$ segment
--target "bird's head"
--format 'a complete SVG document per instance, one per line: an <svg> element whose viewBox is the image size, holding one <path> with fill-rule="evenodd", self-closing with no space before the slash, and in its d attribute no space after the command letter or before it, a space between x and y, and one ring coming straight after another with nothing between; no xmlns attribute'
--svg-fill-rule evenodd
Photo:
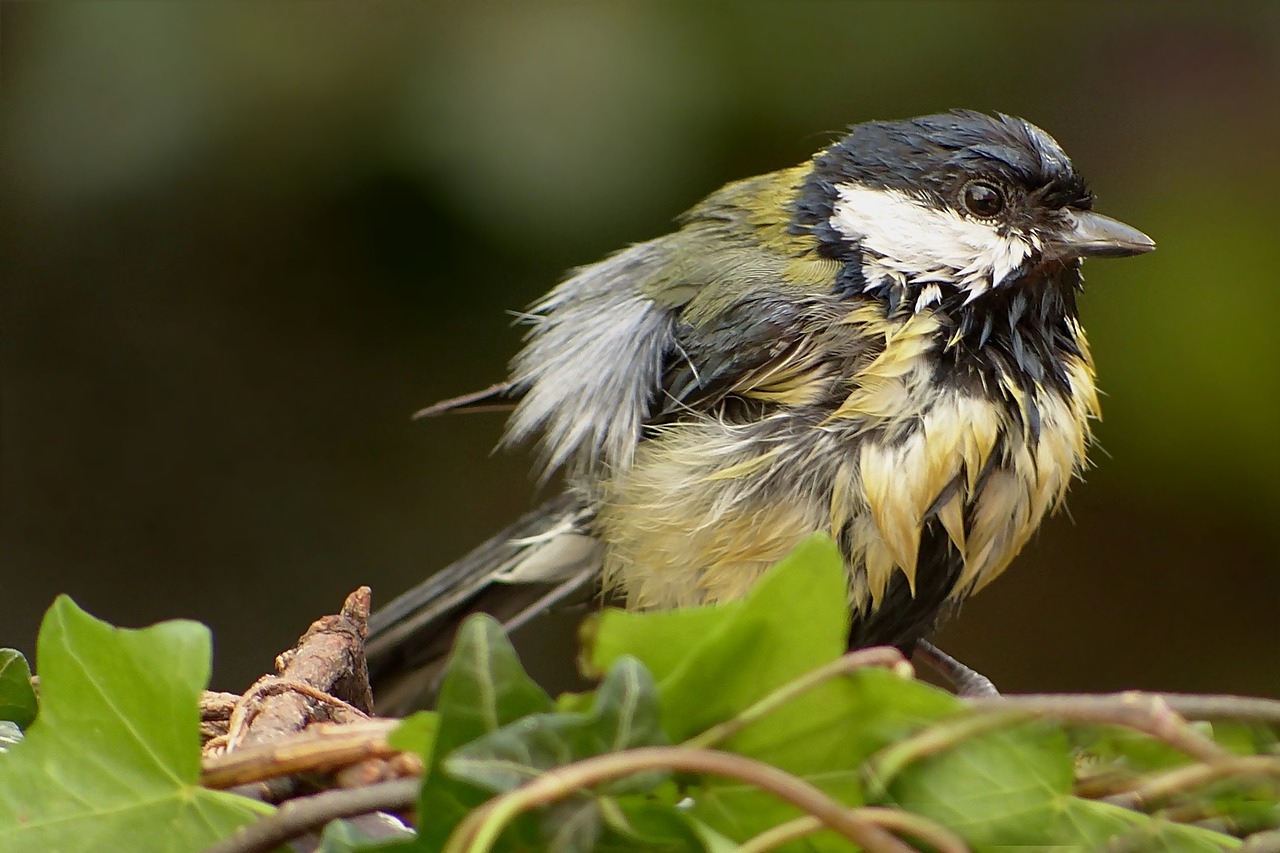
<svg viewBox="0 0 1280 853"><path fill-rule="evenodd" d="M1023 119L962 110L907 120L865 123L853 127L850 134L819 153L799 193L794 227L814 234L822 254L842 262L837 288L844 293L885 293L919 311L940 303L972 304L990 294L1049 277L1077 284L1079 260L1089 256L1129 256L1153 250L1155 243L1136 229L1092 211L1093 197L1059 145L1046 133Z"/></svg>

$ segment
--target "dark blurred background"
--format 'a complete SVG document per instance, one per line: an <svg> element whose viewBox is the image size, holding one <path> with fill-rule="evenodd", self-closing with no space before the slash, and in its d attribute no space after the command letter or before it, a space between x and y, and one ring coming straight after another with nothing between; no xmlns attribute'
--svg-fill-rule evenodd
<svg viewBox="0 0 1280 853"><path fill-rule="evenodd" d="M1010 690L1152 688L1280 694L1280 214L1280 3L614 3L103 3L3 5L3 478L0 643L31 651L41 613L60 591L114 624L137 626L178 615L203 620L216 632L216 687L240 689L356 585L369 583L382 603L534 503L526 454L489 454L503 426L500 414L410 422L415 408L499 380L520 339L508 316L548 289L566 269L669 229L673 217L725 181L798 163L850 123L964 106L1025 116L1055 134L1095 186L1101 209L1154 235L1160 251L1134 261L1089 263L1083 309L1106 395L1094 470L1003 579L969 604L940 642ZM571 617L523 631L521 642L548 678L569 666Z"/></svg>

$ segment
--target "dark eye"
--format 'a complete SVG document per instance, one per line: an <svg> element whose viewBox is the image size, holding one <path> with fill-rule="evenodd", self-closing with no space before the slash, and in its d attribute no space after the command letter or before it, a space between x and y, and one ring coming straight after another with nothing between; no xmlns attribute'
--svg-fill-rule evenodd
<svg viewBox="0 0 1280 853"><path fill-rule="evenodd" d="M975 216L982 218L990 218L996 216L1003 210L1005 203L1003 194L997 187L990 183L982 181L972 181L964 186L961 194L963 202L968 211Z"/></svg>

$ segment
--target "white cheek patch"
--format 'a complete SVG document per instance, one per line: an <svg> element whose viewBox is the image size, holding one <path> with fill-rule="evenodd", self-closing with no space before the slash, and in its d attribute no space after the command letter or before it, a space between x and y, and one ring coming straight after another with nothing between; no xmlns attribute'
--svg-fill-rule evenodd
<svg viewBox="0 0 1280 853"><path fill-rule="evenodd" d="M951 210L935 208L898 190L870 188L848 184L840 186L830 223L838 231L867 250L863 265L870 289L886 281L917 284L953 284L968 293L968 302L989 290L1001 286L1032 252L1031 242L1017 234L1001 235L995 226L966 218Z"/></svg>

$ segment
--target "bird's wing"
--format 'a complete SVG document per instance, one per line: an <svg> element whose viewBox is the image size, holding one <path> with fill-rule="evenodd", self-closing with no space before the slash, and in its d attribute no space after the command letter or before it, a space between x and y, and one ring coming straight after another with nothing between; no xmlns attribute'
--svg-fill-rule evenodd
<svg viewBox="0 0 1280 853"><path fill-rule="evenodd" d="M730 184L713 194L682 217L683 229L669 238L680 261L641 285L657 303L674 307L679 315L666 356L654 415L663 421L684 412L712 410L731 396L784 405L805 405L815 401L832 376L833 362L846 354L849 334L831 335L831 329L849 309L834 294L840 263L820 255L813 235L792 228L790 201L810 170L804 165Z"/></svg>
<svg viewBox="0 0 1280 853"><path fill-rule="evenodd" d="M832 377L833 367L820 341L822 327L815 319L820 310L808 302L789 300L768 292L726 306L712 322L697 327L685 322L677 327L674 345L665 363L660 402L655 408L655 420L677 419L682 412L710 412L730 398L788 405L806 405L817 401Z"/></svg>

